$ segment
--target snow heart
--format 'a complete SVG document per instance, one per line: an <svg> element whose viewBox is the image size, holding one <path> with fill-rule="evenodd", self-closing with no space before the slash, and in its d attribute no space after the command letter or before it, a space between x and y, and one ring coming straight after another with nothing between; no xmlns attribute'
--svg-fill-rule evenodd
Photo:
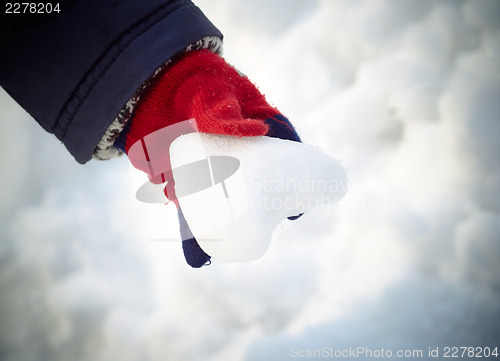
<svg viewBox="0 0 500 361"><path fill-rule="evenodd" d="M174 200L182 211L183 220L188 226L187 239L194 237L203 250L214 259L223 262L241 262L260 258L268 248L274 229L286 218L292 219L322 205L331 204L343 197L347 190L346 174L342 165L319 149L302 143L264 136L242 137L199 133L194 120L188 120L159 130L148 135L131 147L128 156L136 164L141 164L150 178L137 191L136 196L140 201L154 203L165 203L164 187L170 200Z"/></svg>
<svg viewBox="0 0 500 361"><path fill-rule="evenodd" d="M214 135L201 133L193 133L180 136L170 145L170 158L177 199L192 233L203 250L217 260L223 262L240 262L260 258L268 248L274 228L288 217L305 213L319 206L332 203L342 198L347 189L346 173L342 165L319 149L302 143L267 137L242 137Z"/></svg>

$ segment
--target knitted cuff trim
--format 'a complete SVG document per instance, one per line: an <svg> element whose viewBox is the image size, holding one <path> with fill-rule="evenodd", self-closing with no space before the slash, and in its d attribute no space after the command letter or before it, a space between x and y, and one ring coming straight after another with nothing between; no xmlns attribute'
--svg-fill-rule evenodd
<svg viewBox="0 0 500 361"><path fill-rule="evenodd" d="M108 160L123 155L124 152L113 145L125 127L128 121L131 117L137 105L142 94L154 78L166 68L175 58L172 58L157 69L151 77L144 81L136 92L125 105L103 135L100 141L93 152L93 158L99 160ZM211 36L207 36L190 45L182 52L178 56L184 53L203 49L207 49L214 53L218 54L222 54L222 39Z"/></svg>

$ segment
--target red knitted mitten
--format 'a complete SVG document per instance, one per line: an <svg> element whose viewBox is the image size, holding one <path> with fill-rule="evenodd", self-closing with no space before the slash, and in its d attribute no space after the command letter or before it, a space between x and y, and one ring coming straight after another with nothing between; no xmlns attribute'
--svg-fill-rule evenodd
<svg viewBox="0 0 500 361"><path fill-rule="evenodd" d="M153 183L162 183L169 180L164 192L170 200L176 201L173 189L173 181L167 173L153 174L152 159L148 153L148 149L154 149L154 158L156 163L170 165L169 148L173 138L162 138L148 137L148 148L144 138L157 131L164 128L169 132L168 126L191 119L195 120L199 132L239 136L259 136L273 134L280 126L273 128L272 124L289 124L273 117L279 116L279 111L269 105L264 97L246 77L242 76L221 57L205 49L185 54L165 69L163 73L157 76L142 95L131 119L130 128L126 136L125 149L132 164L137 168L147 173ZM200 267L209 261L210 257L201 249L192 235L179 207L178 207L184 253L187 261L192 267ZM141 151L129 152L133 145L141 140L142 143ZM285 129L294 129L287 125Z"/></svg>
<svg viewBox="0 0 500 361"><path fill-rule="evenodd" d="M241 136L258 136L267 134L268 128L264 120L274 116L280 112L268 104L264 97L246 77L242 76L221 57L207 50L201 50L185 54L165 71L155 79L142 96L133 116L131 128L127 136L126 147L127 154L131 146L143 137L157 130L179 122L195 118L199 132Z"/></svg>

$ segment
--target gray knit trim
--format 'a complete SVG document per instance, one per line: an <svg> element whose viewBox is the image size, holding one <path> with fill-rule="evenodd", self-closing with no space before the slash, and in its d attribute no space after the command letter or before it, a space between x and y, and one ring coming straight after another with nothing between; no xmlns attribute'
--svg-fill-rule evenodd
<svg viewBox="0 0 500 361"><path fill-rule="evenodd" d="M175 57L169 60L157 69L151 77L144 81L136 92L125 105L114 120L107 129L93 152L93 158L99 160L108 160L123 155L123 152L114 147L114 143L131 117L138 103L140 98L144 91L155 77L163 71L172 61ZM211 36L207 36L188 46L183 53L203 49L207 49L214 53L218 54L222 54L222 39Z"/></svg>

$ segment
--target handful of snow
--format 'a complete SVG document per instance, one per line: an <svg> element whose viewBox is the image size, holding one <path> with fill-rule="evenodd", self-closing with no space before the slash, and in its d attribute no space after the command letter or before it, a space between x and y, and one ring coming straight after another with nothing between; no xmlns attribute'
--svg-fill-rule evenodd
<svg viewBox="0 0 500 361"><path fill-rule="evenodd" d="M284 219L302 214L322 205L333 203L343 197L347 188L346 173L340 163L317 148L302 143L267 137L238 137L196 133L179 136L170 146L170 159L175 186L175 191L181 209L192 232L202 249L216 260L223 262L240 262L260 258L268 248L274 230Z"/></svg>

